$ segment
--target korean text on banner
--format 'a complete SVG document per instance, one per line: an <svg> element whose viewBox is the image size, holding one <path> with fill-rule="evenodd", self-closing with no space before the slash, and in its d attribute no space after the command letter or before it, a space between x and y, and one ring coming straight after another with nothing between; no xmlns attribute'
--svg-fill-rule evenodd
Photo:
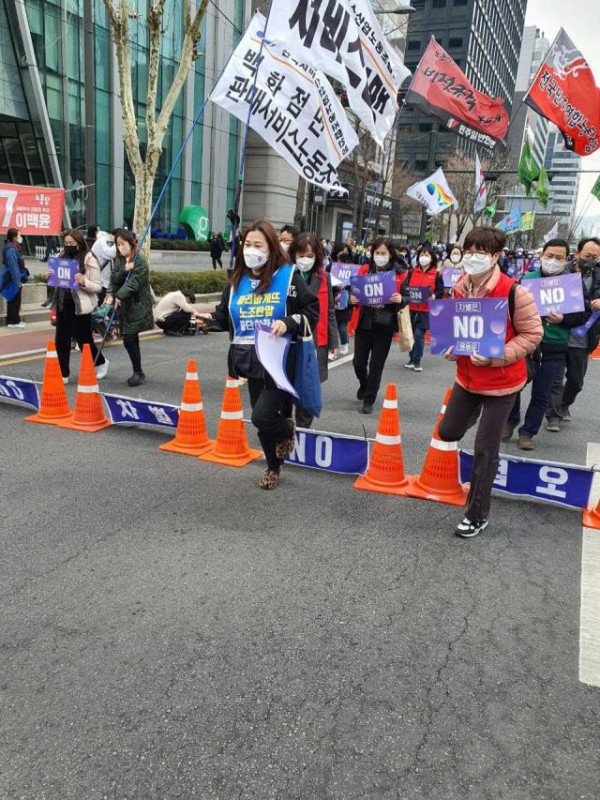
<svg viewBox="0 0 600 800"><path fill-rule="evenodd" d="M509 117L502 100L489 97L476 90L447 52L432 38L418 66L405 102L416 107L459 135L492 150L498 141L502 141L506 136L509 125Z"/></svg>
<svg viewBox="0 0 600 800"><path fill-rule="evenodd" d="M40 405L39 398L39 393L36 384L30 380L4 376L0 376L0 400L5 400L21 404L39 410Z"/></svg>
<svg viewBox="0 0 600 800"><path fill-rule="evenodd" d="M486 358L499 358L503 357L507 326L508 299L450 299L429 301L429 317L432 354L443 354L449 347L453 347L453 354L459 356L470 356L475 354Z"/></svg>
<svg viewBox="0 0 600 800"><path fill-rule="evenodd" d="M327 189L345 193L337 174L337 167L350 153L359 142L333 89L323 74L299 62L270 42L265 41L259 65L259 53L266 18L257 13L253 18L243 38L238 45L220 79L211 94L211 100L245 123L248 116L248 106L252 98L254 76L258 68L258 74L249 125L257 133L307 181ZM275 16L272 9L271 20Z"/></svg>
<svg viewBox="0 0 600 800"><path fill-rule="evenodd" d="M22 235L55 235L61 233L65 193L64 189L52 189L44 187L35 187L0 183L0 235L6 234L9 228L17 228Z"/></svg>
<svg viewBox="0 0 600 800"><path fill-rule="evenodd" d="M530 106L539 114L554 123L562 133L566 148L582 156L590 155L600 147L600 90L597 86L590 65L574 44L562 27L556 39L547 54L523 102Z"/></svg>
<svg viewBox="0 0 600 800"><path fill-rule="evenodd" d="M136 425L176 429L179 417L179 408L170 404L136 399L109 394L102 394L107 405L111 422L115 425Z"/></svg>
<svg viewBox="0 0 600 800"><path fill-rule="evenodd" d="M380 145L392 128L398 107L397 94L400 86L411 75L396 50L388 42L374 13L370 0L329 0L325 3L302 0L272 0L267 37L291 52L298 58L343 84L347 92L349 105Z"/></svg>
<svg viewBox="0 0 600 800"><path fill-rule="evenodd" d="M524 279L523 286L533 294L540 316L547 316L552 313L565 314L580 312L584 310L585 304L583 293L583 286L581 272L562 275L539 278Z"/></svg>

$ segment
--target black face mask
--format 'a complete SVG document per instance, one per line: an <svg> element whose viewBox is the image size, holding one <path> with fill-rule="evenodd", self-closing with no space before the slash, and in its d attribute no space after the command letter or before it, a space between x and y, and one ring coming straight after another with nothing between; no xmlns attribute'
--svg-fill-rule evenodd
<svg viewBox="0 0 600 800"><path fill-rule="evenodd" d="M74 257L78 255L79 250L77 246L65 246L64 248L64 252L67 257Z"/></svg>
<svg viewBox="0 0 600 800"><path fill-rule="evenodd" d="M579 258L578 263L579 267L582 273L587 274L591 273L593 269L599 265L598 261L590 259L583 259Z"/></svg>

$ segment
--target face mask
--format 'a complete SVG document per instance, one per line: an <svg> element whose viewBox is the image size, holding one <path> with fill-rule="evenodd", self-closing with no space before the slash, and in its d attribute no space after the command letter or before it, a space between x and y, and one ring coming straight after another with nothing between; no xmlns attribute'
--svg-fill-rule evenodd
<svg viewBox="0 0 600 800"><path fill-rule="evenodd" d="M374 262L377 268L382 268L386 266L389 262L389 257L387 256L374 254L373 258Z"/></svg>
<svg viewBox="0 0 600 800"><path fill-rule="evenodd" d="M450 256L450 258L451 262L455 264L459 263L462 259L462 256L459 254L454 254Z"/></svg>
<svg viewBox="0 0 600 800"><path fill-rule="evenodd" d="M16 243L21 244L23 241L23 237L19 234L15 239Z"/></svg>
<svg viewBox="0 0 600 800"><path fill-rule="evenodd" d="M119 253L124 257L128 257L130 255L132 251L131 247L127 244L123 245L118 246Z"/></svg>
<svg viewBox="0 0 600 800"><path fill-rule="evenodd" d="M596 260L586 259L578 259L578 263L582 273L588 273L592 271L597 264Z"/></svg>
<svg viewBox="0 0 600 800"><path fill-rule="evenodd" d="M75 256L78 254L78 247L76 246L64 246L64 249L65 255L70 257Z"/></svg>
<svg viewBox="0 0 600 800"><path fill-rule="evenodd" d="M288 252L290 247L290 243L280 242L281 248L285 251L283 252Z"/></svg>
<svg viewBox="0 0 600 800"><path fill-rule="evenodd" d="M315 256L311 257L300 257L296 259L296 264L302 272L306 272L310 271L313 267L315 262Z"/></svg>
<svg viewBox="0 0 600 800"><path fill-rule="evenodd" d="M244 262L249 269L257 270L263 268L267 261L268 255L254 248L248 248L243 251Z"/></svg>
<svg viewBox="0 0 600 800"><path fill-rule="evenodd" d="M420 256L419 259L419 263L421 267L429 267L431 263L431 257L429 256Z"/></svg>
<svg viewBox="0 0 600 800"><path fill-rule="evenodd" d="M541 268L543 273L547 275L555 275L560 273L564 270L565 266L565 262L561 262L554 259L548 258L543 258L541 261Z"/></svg>
<svg viewBox="0 0 600 800"><path fill-rule="evenodd" d="M474 253L469 253L464 256L463 263L464 268L467 274L474 276L485 274L487 272L492 268L492 256L488 254Z"/></svg>

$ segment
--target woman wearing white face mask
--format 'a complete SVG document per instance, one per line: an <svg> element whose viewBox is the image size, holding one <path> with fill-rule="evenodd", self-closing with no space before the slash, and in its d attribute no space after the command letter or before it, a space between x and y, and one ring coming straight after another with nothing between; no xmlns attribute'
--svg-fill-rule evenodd
<svg viewBox="0 0 600 800"><path fill-rule="evenodd" d="M144 257L138 254L137 239L129 231L119 231L115 237L115 242L118 253L112 274L112 283L116 308L120 309L124 344L132 363L133 373L127 382L129 386L138 386L145 382L145 374L142 368L139 335L142 331L153 330L154 324L148 266Z"/></svg>
<svg viewBox="0 0 600 800"><path fill-rule="evenodd" d="M295 263L312 293L319 298L319 319L314 334L321 383L328 379L328 354L337 357L339 347L339 336L335 314L333 294L330 275L324 270L324 254L321 241L311 234L303 233L296 237L289 251L290 260ZM296 424L303 428L310 428L314 417L296 405Z"/></svg>
<svg viewBox="0 0 600 800"><path fill-rule="evenodd" d="M438 268L441 271L447 268L459 268L462 266L463 252L459 245L448 245L448 256Z"/></svg>
<svg viewBox="0 0 600 800"><path fill-rule="evenodd" d="M444 292L443 280L441 275L437 270L437 255L434 249L427 243L423 243L418 250L418 262L411 272L409 283L409 290L414 289L422 294L421 299L413 299L409 304L414 336L414 344L412 349L409 353L409 361L404 368L418 372L422 372L421 363L424 351L425 341L425 334L429 327L428 299L442 299Z"/></svg>
<svg viewBox="0 0 600 800"><path fill-rule="evenodd" d="M20 312L22 293L22 283L26 280L25 263L21 253L22 237L17 229L12 228L7 231L6 240L3 250L2 259L2 270L0 274L0 294L7 300L7 311L6 322L7 328L24 328L26 324L21 321Z"/></svg>
<svg viewBox="0 0 600 800"><path fill-rule="evenodd" d="M303 328L302 316L306 316L312 329L319 318L319 300L310 290L301 274L289 261L282 249L275 230L269 222L257 221L244 232L229 283L214 313L201 315L215 329L229 332L231 343L228 356L228 367L230 376L247 378L252 410L252 421L258 431L258 436L265 454L267 468L259 484L262 489L271 490L278 485L281 467L286 456L292 452L295 442L295 425L291 417L293 402L292 396L277 387L269 374L264 371L254 348L254 328L257 321L271 325L272 336L280 336L287 333L297 336ZM287 370L289 377L293 376L294 346L289 349Z"/></svg>
<svg viewBox="0 0 600 800"><path fill-rule="evenodd" d="M497 261L506 241L504 234L492 228L480 227L471 230L465 240L463 261L466 275L455 285L454 298L509 298L513 296L514 312L508 316L505 348L502 358L492 359L476 355L455 357L449 349L446 358L457 362L456 382L439 428L439 435L443 442L458 442L480 417L475 440L472 478L465 517L454 532L462 538L472 538L487 527L492 487L498 468L501 437L518 392L525 386L527 379L526 355L534 351L543 336L542 325L532 294L519 286L512 290L515 281L500 272Z"/></svg>
<svg viewBox="0 0 600 800"><path fill-rule="evenodd" d="M356 398L363 401L362 413L371 414L379 389L383 371L390 349L393 336L398 330L398 312L405 304L403 293L408 275L405 263L397 255L393 243L389 240L382 237L375 240L371 248L370 263L360 268L359 275L370 273L391 271L395 273L396 291L392 296L390 304L377 307L358 306L358 300L352 296L351 303L359 308L355 337L355 348L353 362L355 373L360 383Z"/></svg>

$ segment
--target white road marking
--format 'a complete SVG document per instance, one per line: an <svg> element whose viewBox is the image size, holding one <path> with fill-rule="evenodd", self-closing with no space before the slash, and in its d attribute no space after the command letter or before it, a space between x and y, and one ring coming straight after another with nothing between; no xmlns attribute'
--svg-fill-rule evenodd
<svg viewBox="0 0 600 800"><path fill-rule="evenodd" d="M600 687L600 531L583 527L582 556L580 642L579 675L580 681L587 684ZM600 465L600 444L588 443L587 466ZM590 502L594 508L600 499L600 473L595 473Z"/></svg>

